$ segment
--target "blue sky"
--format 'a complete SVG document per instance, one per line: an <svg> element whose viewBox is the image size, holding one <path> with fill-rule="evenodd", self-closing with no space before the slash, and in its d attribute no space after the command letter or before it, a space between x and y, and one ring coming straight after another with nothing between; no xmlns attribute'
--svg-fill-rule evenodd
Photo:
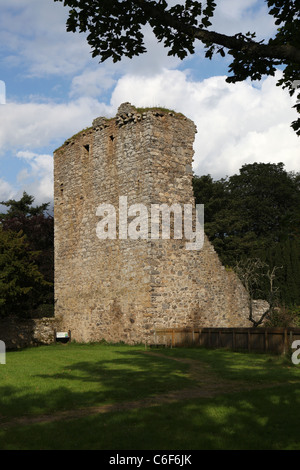
<svg viewBox="0 0 300 470"><path fill-rule="evenodd" d="M246 82L230 85L225 82L229 60L218 57L210 61L204 58L202 43L197 44L196 54L183 60L168 56L162 45L157 43L148 27L144 28L148 53L131 60L126 58L115 64L109 61L102 64L91 57L91 52L83 34L66 33L67 10L62 3L51 0L1 0L0 13L0 174L0 200L20 197L24 190L35 197L37 203L53 201L53 151L69 137L91 124L93 119L99 116L113 116L122 102L128 101L137 106L164 106L183 113L196 123L198 131L195 142L194 171L198 175L210 173L215 179L236 173L243 164L257 162L284 162L288 171L300 171L299 154L300 141L290 127L290 123L297 117L292 107L296 100L275 85L281 71L275 78L269 77L257 83ZM256 30L259 40L272 36L276 30L263 0L221 0L212 26L217 31L229 34ZM6 99L4 103L3 84L6 88Z"/></svg>

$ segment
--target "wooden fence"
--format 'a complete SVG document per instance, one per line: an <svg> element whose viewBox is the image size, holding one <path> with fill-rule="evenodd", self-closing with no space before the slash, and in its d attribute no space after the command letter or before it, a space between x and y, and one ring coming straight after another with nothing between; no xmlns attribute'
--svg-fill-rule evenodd
<svg viewBox="0 0 300 470"><path fill-rule="evenodd" d="M288 353L294 340L300 340L300 328L262 328L257 328L174 328L159 329L155 330L153 346L180 347L189 347L222 348L236 350L241 350L261 352L270 352L280 354Z"/></svg>

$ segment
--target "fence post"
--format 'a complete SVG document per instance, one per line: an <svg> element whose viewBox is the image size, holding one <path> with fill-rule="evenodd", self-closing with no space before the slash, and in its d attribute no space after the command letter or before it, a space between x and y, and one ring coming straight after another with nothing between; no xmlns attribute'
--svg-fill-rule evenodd
<svg viewBox="0 0 300 470"><path fill-rule="evenodd" d="M264 340L265 340L264 343L264 349L266 353L268 350L268 333L267 329L265 329Z"/></svg>
<svg viewBox="0 0 300 470"><path fill-rule="evenodd" d="M283 353L286 354L288 350L288 341L287 328L285 328L284 331L284 349Z"/></svg>
<svg viewBox="0 0 300 470"><path fill-rule="evenodd" d="M159 342L164 341L171 345L171 347L176 347L176 335L185 332L189 346L192 338L194 345L196 340L196 334L198 334L197 341L197 345L203 346L204 343L206 348L219 347L224 347L227 343L227 334L232 334L232 346L234 350L238 347L249 352L253 350L252 345L252 341L254 349L258 348L258 350L267 352L270 351L270 347L281 353L288 354L290 346L295 338L300 337L300 328L262 328L258 330L250 327L240 328L212 328L208 327L200 328L191 327L187 332L187 329L170 328L159 330L154 329L153 333L156 347ZM242 335L242 344L240 344L238 335ZM54 329L54 342L57 334ZM69 331L69 338L71 338L71 331ZM257 333L259 337L257 342L256 338ZM215 341L212 336L214 333ZM180 336L179 341L182 341ZM274 336L276 341L274 342Z"/></svg>

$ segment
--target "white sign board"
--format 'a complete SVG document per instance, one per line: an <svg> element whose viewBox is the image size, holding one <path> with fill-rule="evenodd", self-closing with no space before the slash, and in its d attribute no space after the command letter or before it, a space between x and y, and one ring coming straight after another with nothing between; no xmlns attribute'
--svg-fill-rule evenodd
<svg viewBox="0 0 300 470"><path fill-rule="evenodd" d="M56 334L56 338L68 338L69 336L68 332L57 332Z"/></svg>

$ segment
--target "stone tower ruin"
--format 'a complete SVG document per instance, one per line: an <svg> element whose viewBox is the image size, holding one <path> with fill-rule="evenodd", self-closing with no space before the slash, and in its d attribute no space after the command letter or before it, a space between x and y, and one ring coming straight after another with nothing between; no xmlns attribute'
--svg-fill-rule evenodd
<svg viewBox="0 0 300 470"><path fill-rule="evenodd" d="M68 140L54 153L55 269L55 315L64 330L72 330L72 338L80 342L99 341L103 339L114 342L136 343L148 340L156 328L175 327L220 327L249 326L247 295L242 285L233 272L224 268L212 246L206 238L202 250L187 250L184 238L125 237L131 220L135 219L129 211L125 229L120 224L121 210L120 201L128 207L138 204L149 208L153 205L194 205L192 182L193 145L196 129L194 123L181 114L159 109L149 109L139 110L125 102L119 109L115 118L109 119L102 117L95 119L91 128L85 129ZM116 209L110 221L116 222L116 230L112 237L99 238L99 225L104 219L99 216L99 207L107 204Z"/></svg>

